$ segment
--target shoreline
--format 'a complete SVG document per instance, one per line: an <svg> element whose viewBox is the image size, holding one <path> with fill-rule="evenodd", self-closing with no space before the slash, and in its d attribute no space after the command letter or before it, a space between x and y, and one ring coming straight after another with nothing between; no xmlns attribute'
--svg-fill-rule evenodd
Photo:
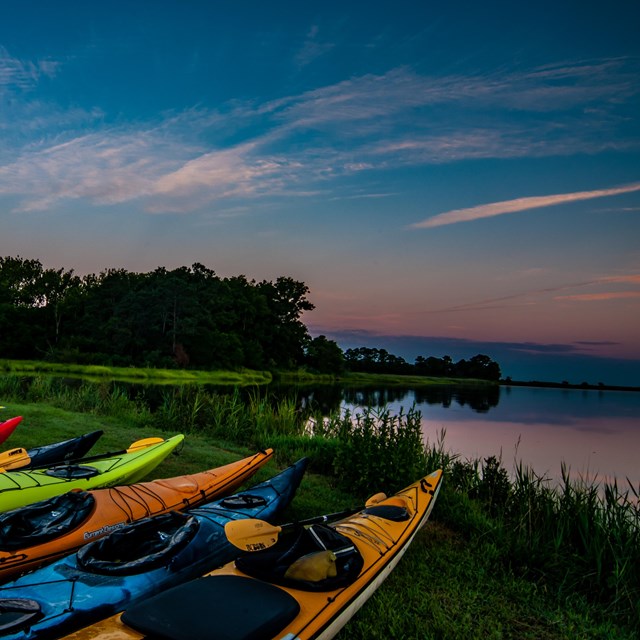
<svg viewBox="0 0 640 640"><path fill-rule="evenodd" d="M574 384L566 382L532 381L500 380L498 385L507 387L512 386L523 386L545 388L570 389L579 390L614 391L640 392L640 387L617 385L607 385L602 383L592 384L585 382L578 384Z"/></svg>

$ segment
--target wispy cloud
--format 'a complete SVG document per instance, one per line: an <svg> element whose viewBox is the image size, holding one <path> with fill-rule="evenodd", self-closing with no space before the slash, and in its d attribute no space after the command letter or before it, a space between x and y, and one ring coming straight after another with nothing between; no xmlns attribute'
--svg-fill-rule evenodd
<svg viewBox="0 0 640 640"><path fill-rule="evenodd" d="M313 25L308 32L303 47L297 54L295 58L295 62L300 68L305 67L335 48L335 43L324 41L319 37L320 29L317 25Z"/></svg>
<svg viewBox="0 0 640 640"><path fill-rule="evenodd" d="M11 194L19 190L25 192L19 211L46 210L62 200L85 198L96 204L116 204L153 193L158 176L175 166L176 160L170 161L159 140L151 134L142 132L136 135L120 133L86 135L40 150L27 150L13 162L0 167L0 194Z"/></svg>
<svg viewBox="0 0 640 640"><path fill-rule="evenodd" d="M613 276L604 276L578 282L568 282L549 287L533 289L526 289L507 295L478 300L471 302L434 310L432 313L445 313L474 311L536 304L540 299L552 297L556 301L590 301L640 297L640 291L614 291L579 293L572 293L564 295L554 295L560 292L589 288L600 288L604 285L609 285L617 283L624 284L640 284L640 274L622 274Z"/></svg>
<svg viewBox="0 0 640 640"><path fill-rule="evenodd" d="M640 285L640 274L623 274L625 275L607 276L603 277L598 280L599 282L610 283L629 283L636 284Z"/></svg>
<svg viewBox="0 0 640 640"><path fill-rule="evenodd" d="M580 294L564 296L559 296L554 299L558 300L579 301L589 302L592 301L605 301L619 299L640 298L640 291L624 291L622 292L610 292L596 293Z"/></svg>
<svg viewBox="0 0 640 640"><path fill-rule="evenodd" d="M3 90L11 89L28 90L34 88L42 76L54 77L59 65L56 61L43 59L35 61L24 60L11 56L5 48L0 45L0 95Z"/></svg>
<svg viewBox="0 0 640 640"><path fill-rule="evenodd" d="M322 188L329 199L352 195L355 187L344 180L369 173L464 159L538 156L600 151L604 145L640 146L640 141L617 133L616 109L631 104L640 90L632 81L638 63L622 59L559 65L520 72L501 70L474 76L424 76L405 66L380 74L367 74L313 90L260 103L231 101L215 110L201 107L160 115L155 122L106 124L107 117L98 106L65 112L60 107L29 98L21 100L14 109L0 108L0 131L7 134L5 146L0 151L0 194L14 196L21 211L52 208L65 199L82 199L102 205L140 199L146 211L189 212L216 204L222 209L241 205L234 200L266 196L315 194ZM600 191L528 198L449 212L418 223L413 227L427 227L640 189L640 184ZM0 49L0 87L36 87L39 77L55 74L56 63L19 61ZM318 30L308 32L308 60L312 60L312 44L320 41ZM547 114L554 111L553 132L549 128ZM379 188L361 191L378 198ZM328 50L328 44L316 49L318 56ZM596 106L588 116L582 110L591 105Z"/></svg>
<svg viewBox="0 0 640 640"><path fill-rule="evenodd" d="M533 209L559 205L573 202L618 195L640 191L640 182L613 188L543 196L526 197L505 201L495 202L468 208L452 210L410 225L410 228L430 228L463 222L467 222L505 214L525 211Z"/></svg>

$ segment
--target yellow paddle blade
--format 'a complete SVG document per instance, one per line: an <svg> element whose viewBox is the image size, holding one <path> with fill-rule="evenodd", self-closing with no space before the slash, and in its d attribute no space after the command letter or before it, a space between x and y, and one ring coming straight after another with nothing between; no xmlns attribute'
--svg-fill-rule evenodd
<svg viewBox="0 0 640 640"><path fill-rule="evenodd" d="M278 539L278 534L282 531L281 527L272 525L264 521L256 519L247 519L230 521L225 524L225 533L229 541L235 546L242 550L251 552L265 549L274 545Z"/></svg>
<svg viewBox="0 0 640 640"><path fill-rule="evenodd" d="M0 453L0 468L4 469L5 471L22 467L30 463L31 459L25 448L15 448L10 450Z"/></svg>
<svg viewBox="0 0 640 640"><path fill-rule="evenodd" d="M336 520L357 513L362 507L335 513L323 515L300 521L296 523L291 523L280 526L273 525L265 521L257 519L246 519L231 521L225 524L225 534L231 544L245 551L258 551L271 547L277 542L279 534L284 530L290 530L300 526L324 523ZM377 493L366 501L365 506L370 507L388 498L385 493Z"/></svg>
<svg viewBox="0 0 640 640"><path fill-rule="evenodd" d="M131 453L137 450L145 448L152 445L158 444L164 442L164 439L159 437L149 437L133 442L126 451L127 453Z"/></svg>

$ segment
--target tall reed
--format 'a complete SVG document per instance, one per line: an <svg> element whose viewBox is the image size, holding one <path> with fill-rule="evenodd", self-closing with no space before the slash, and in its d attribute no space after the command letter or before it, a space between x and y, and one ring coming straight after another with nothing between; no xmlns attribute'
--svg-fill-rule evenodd
<svg viewBox="0 0 640 640"><path fill-rule="evenodd" d="M559 599L571 599L577 592L606 607L611 616L640 629L640 507L637 490L629 484L629 490L620 490L617 482L603 484L571 478L568 468L562 464L562 477L559 484L539 475L521 463L517 464L512 479L494 456L481 461L453 461L449 469L449 488L480 506L478 518L469 518L469 510L463 517L459 509L448 510L444 515L454 527L464 526L470 535L478 534L498 545L505 563L514 571L534 579L556 593Z"/></svg>

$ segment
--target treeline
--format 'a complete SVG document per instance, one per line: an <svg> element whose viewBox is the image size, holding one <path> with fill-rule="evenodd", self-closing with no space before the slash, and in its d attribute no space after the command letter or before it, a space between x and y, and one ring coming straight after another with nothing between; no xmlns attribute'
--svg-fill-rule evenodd
<svg viewBox="0 0 640 640"><path fill-rule="evenodd" d="M477 378L500 380L500 367L487 356L481 355L454 363L451 358L417 357L414 365L381 349L364 348L341 350L337 343L322 336L312 338L301 319L302 313L315 309L308 297L309 289L305 284L288 277L279 277L275 282L248 280L244 275L223 278L200 263L171 270L160 267L148 273L136 273L117 268L79 278L72 270L44 268L39 260L18 257L0 257L0 357L8 359L29 359L117 366L159 367L190 367L208 370L246 368L262 370L292 370L303 366L322 373L340 373L344 371Z"/></svg>
<svg viewBox="0 0 640 640"><path fill-rule="evenodd" d="M246 367L256 369L295 368L304 362L304 346L309 340L308 331L300 319L302 312L315 308L307 298L308 288L305 284L286 277L260 282L250 281L244 276L222 278L201 264L170 270L158 268L148 273L134 273L121 269L112 269L80 278L71 270L44 269L40 261L8 257L0 259L0 354L5 358L36 359L122 366L189 366L207 369Z"/></svg>
<svg viewBox="0 0 640 640"><path fill-rule="evenodd" d="M400 375L416 375L434 377L472 378L498 381L501 377L501 370L499 364L486 355L479 354L467 360L462 359L455 363L449 355L441 358L417 356L414 364L407 363L403 358L389 353L383 349L361 347L354 349L348 349L344 352L345 364L348 370L358 372L399 374Z"/></svg>

